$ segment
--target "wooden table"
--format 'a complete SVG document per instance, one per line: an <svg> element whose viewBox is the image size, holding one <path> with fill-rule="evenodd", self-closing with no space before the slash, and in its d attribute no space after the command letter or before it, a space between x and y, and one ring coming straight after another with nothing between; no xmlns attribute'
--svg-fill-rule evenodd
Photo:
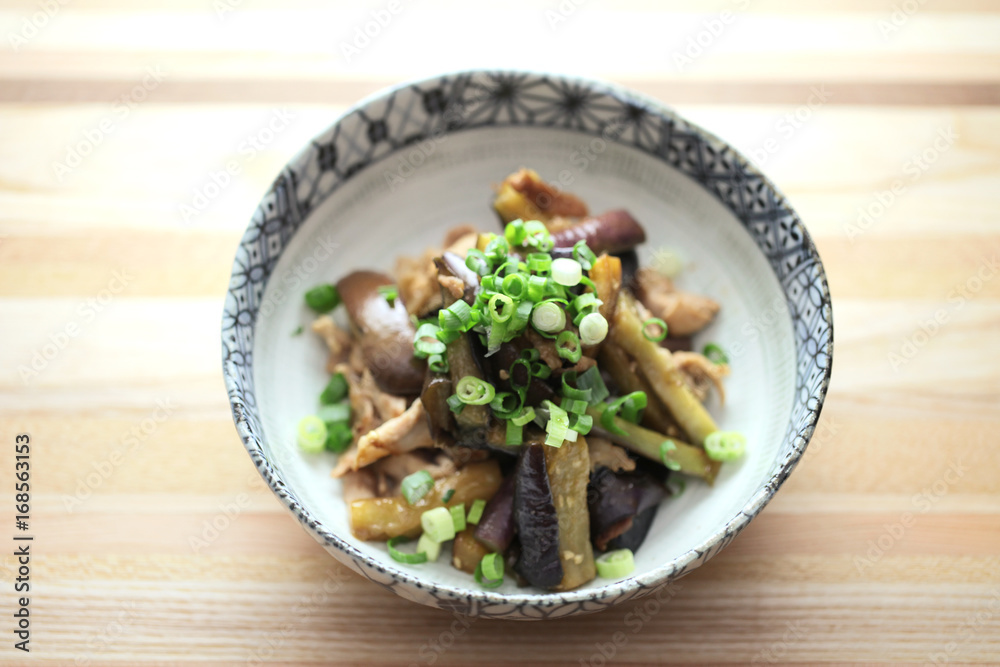
<svg viewBox="0 0 1000 667"><path fill-rule="evenodd" d="M494 10L446 0L353 3L263 0L97 0L1 1L0 10L0 405L4 540L31 533L30 655L13 648L15 547L4 547L0 660L6 664L317 663L467 664L474 662L568 663L809 664L821 663L1000 664L1000 179L1000 4L986 0L716 0L509 2ZM256 202L283 163L348 105L387 84L451 68L480 65L547 68L600 76L657 96L754 157L788 195L809 225L825 261L835 304L837 340L833 386L805 459L769 507L725 553L679 583L670 604L632 603L603 614L546 623L460 622L446 613L406 603L342 568L289 517L258 478L235 433L220 373L219 320L233 251ZM15 435L31 434L30 531L16 531L12 506ZM266 139L259 131L275 112L291 114L287 128ZM366 44L355 31L381 16L383 24ZM220 174L232 159L242 172L229 183Z"/></svg>

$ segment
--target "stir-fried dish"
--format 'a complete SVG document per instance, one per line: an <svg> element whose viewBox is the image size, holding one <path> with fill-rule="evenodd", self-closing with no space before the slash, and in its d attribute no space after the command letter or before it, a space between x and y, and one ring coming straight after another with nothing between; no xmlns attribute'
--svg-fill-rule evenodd
<svg viewBox="0 0 1000 667"><path fill-rule="evenodd" d="M414 566L439 559L443 544L451 544L451 563L488 589L502 584L505 574L519 583L556 591L572 590L597 577L619 578L633 572L634 554L646 538L662 500L681 491L685 476L713 484L722 463L742 456L746 440L738 433L720 431L703 404L712 390L724 401L722 378L730 372L723 352L714 344L694 353L691 337L712 321L720 307L713 299L676 289L666 261L639 268L635 248L646 241L644 228L624 209L591 215L583 201L542 181L534 171L523 169L502 181L493 204L503 224L496 233L464 226L451 230L440 248L397 260L394 275L368 270L351 272L333 285L321 285L306 293L307 304L321 314L311 327L328 344L330 381L320 397L320 409L299 422L298 442L305 451L339 453L332 475L341 480L352 532L359 540L384 541L392 558ZM330 313L342 303L347 314L340 327Z"/></svg>

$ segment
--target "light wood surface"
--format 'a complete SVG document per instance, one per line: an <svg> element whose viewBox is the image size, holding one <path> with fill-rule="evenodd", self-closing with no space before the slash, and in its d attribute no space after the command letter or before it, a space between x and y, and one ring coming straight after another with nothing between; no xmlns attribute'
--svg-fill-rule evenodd
<svg viewBox="0 0 1000 667"><path fill-rule="evenodd" d="M382 3L257 0L0 1L0 478L0 540L13 545L13 440L18 432L32 435L31 654L13 649L13 548L3 547L0 664L457 664L515 662L523 664L1000 664L1000 155L1000 3L986 1L712 0L469 3L445 0L401 1L402 11L349 63L340 48ZM530 625L476 620L467 627L448 614L402 601L339 566L286 514L253 470L232 425L220 372L218 332L222 300L236 243L259 197L285 161L359 97L406 78L477 65L534 67L604 77L654 95L759 160L801 213L825 260L836 309L835 375L817 434L802 462L772 503L724 553L671 589L669 603L637 602L598 615ZM204 212L186 221L179 211L228 159L242 159L243 173ZM238 147L277 109L288 110L295 120L251 160ZM103 123L112 128L78 167L60 177L55 164ZM691 64L680 66L674 55L725 15L729 20ZM18 372L72 324L75 332L34 377ZM788 137L777 123L802 109L817 89L831 93ZM228 511L228 525L203 548L190 541ZM861 230L858 210L874 211L897 180L903 189ZM42 6L59 7L35 35L22 38ZM921 331L939 310L945 315L929 336ZM935 139L950 128L957 136L934 149ZM141 100L121 114L122 95ZM561 5L574 11L550 26ZM934 161L914 171L913 157Z"/></svg>

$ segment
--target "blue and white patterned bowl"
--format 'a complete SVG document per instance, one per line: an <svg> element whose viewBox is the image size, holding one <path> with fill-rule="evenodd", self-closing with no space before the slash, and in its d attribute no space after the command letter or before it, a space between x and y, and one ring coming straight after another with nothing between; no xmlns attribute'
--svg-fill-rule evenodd
<svg viewBox="0 0 1000 667"><path fill-rule="evenodd" d="M769 180L728 145L658 103L612 85L554 75L520 72L473 71L444 75L386 90L354 107L287 164L259 206L238 248L222 319L223 369L237 429L256 467L280 500L331 554L358 573L409 600L460 613L510 619L542 619L592 612L643 596L697 568L729 544L771 498L799 460L813 432L830 379L833 329L830 296L819 256L800 219ZM686 260L680 285L712 296L723 304L719 317L696 342L716 341L733 359L726 406L710 405L721 427L745 432L751 445L746 459L726 466L713 488L691 482L685 495L665 502L637 558L635 574L621 581L599 580L564 594L517 588L510 580L492 592L480 589L468 575L452 569L447 553L436 563L407 567L389 559L384 545L357 541L351 536L338 482L329 477L333 455L306 456L294 447L294 424L313 410L325 381L323 345L312 336L290 335L310 319L301 299L306 288L363 267L391 268L393 257L439 243L445 229L461 221L492 229L498 224L490 209L491 185L522 165L532 167L564 189L580 194L597 211L624 206L646 227L650 239L640 254L643 262L657 261L661 249L670 248Z"/></svg>

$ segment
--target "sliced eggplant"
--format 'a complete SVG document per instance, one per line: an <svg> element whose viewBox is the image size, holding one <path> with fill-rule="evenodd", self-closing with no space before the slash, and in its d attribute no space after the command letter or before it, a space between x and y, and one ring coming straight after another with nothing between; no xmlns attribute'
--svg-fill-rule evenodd
<svg viewBox="0 0 1000 667"><path fill-rule="evenodd" d="M518 461L515 474L514 516L521 546L521 555L517 564L517 571L532 585L542 588L552 588L559 585L564 575L559 552L559 524L546 470L544 445L533 444L524 446Z"/></svg>

